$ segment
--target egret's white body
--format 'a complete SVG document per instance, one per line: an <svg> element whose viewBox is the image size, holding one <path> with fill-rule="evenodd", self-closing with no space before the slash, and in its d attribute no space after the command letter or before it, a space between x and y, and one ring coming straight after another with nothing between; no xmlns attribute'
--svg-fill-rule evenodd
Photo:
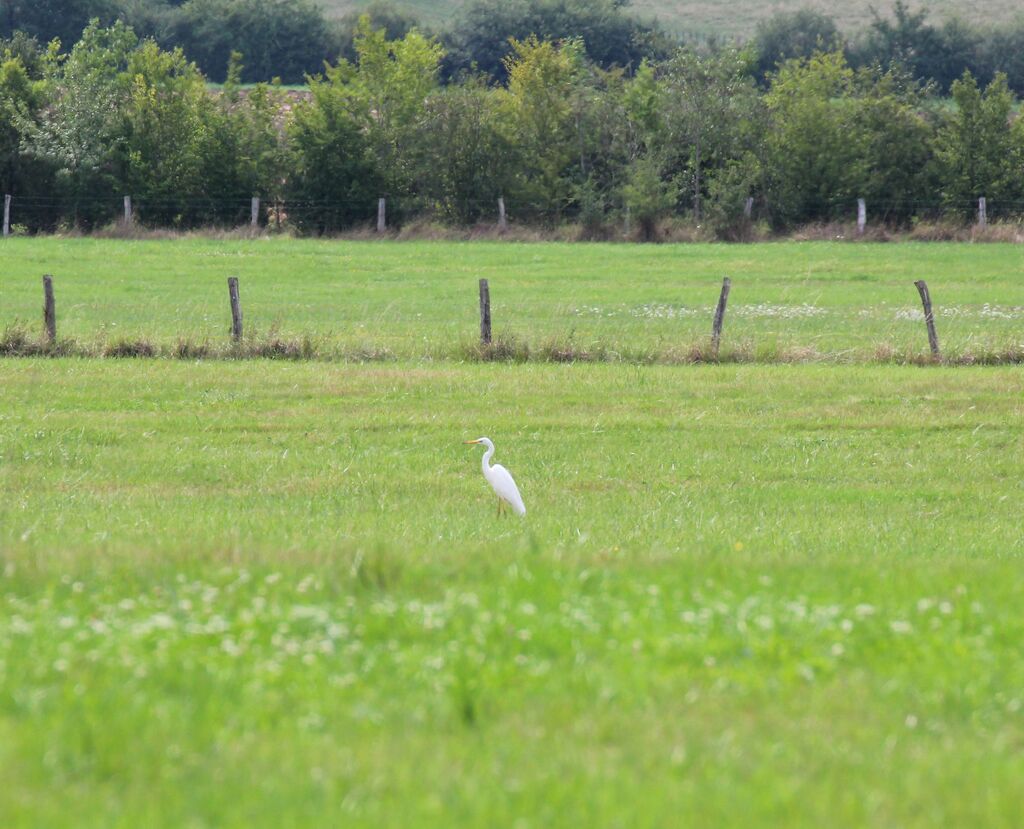
<svg viewBox="0 0 1024 829"><path fill-rule="evenodd" d="M470 444L483 444L486 448L481 464L483 475L495 492L499 499L498 510L500 515L502 503L507 503L518 515L522 516L526 514L526 509L516 483L506 468L499 464L490 465L490 463L495 451L494 443L486 436L472 441L466 441Z"/></svg>

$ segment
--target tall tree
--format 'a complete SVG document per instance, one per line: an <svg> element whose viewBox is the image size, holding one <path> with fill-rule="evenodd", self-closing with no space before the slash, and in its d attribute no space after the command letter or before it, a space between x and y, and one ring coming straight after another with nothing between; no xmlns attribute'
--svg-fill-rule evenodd
<svg viewBox="0 0 1024 829"><path fill-rule="evenodd" d="M864 134L854 128L856 108L852 101L854 74L840 51L814 55L811 59L787 61L771 79L771 86L765 97L770 127L766 136L767 184L775 222L783 225L831 218L840 215L860 195L858 183L863 180L861 142Z"/></svg>
<svg viewBox="0 0 1024 829"><path fill-rule="evenodd" d="M111 218L115 209L114 196L120 188L124 142L122 108L131 91L131 83L126 71L131 54L139 42L130 28L119 22L105 30L94 21L84 31L81 38L65 59L52 55L48 63L46 82L52 90L52 100L26 139L28 152L54 167L62 194L68 201L73 221L87 224Z"/></svg>
<svg viewBox="0 0 1024 829"><path fill-rule="evenodd" d="M951 92L956 108L936 136L936 154L942 182L942 196L947 208L965 215L972 211L978 197L984 196L991 202L1012 198L1018 189L1013 162L1015 155L1014 136L1010 128L1010 119L1016 99L1008 87L1005 75L998 74L983 92L972 75L967 72L952 85Z"/></svg>
<svg viewBox="0 0 1024 829"><path fill-rule="evenodd" d="M572 199L572 186L569 167L578 156L578 138L573 99L584 68L584 55L581 41L571 41L561 45L531 37L524 41L512 41L513 53L505 60L509 79L507 91L504 95L511 141L519 148L523 162L519 177L519 202L533 205L540 215L550 220L559 216Z"/></svg>
<svg viewBox="0 0 1024 829"><path fill-rule="evenodd" d="M661 110L665 123L664 143L667 158L679 150L686 154L682 159L677 155L676 173L685 175L688 181L693 213L697 220L701 219L707 171L718 169L747 151L755 137L759 106L757 91L750 73L751 56L747 53L727 49L705 56L688 49L678 52L664 67L661 80Z"/></svg>

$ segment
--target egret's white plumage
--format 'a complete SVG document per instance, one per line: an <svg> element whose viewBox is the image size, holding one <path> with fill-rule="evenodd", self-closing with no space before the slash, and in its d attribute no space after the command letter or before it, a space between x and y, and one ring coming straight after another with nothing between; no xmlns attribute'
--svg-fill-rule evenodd
<svg viewBox="0 0 1024 829"><path fill-rule="evenodd" d="M495 451L494 443L487 437L483 437L476 440L465 442L469 444L483 444L486 448L481 464L484 477L493 488L499 499L499 515L501 510L502 503L507 503L518 515L522 516L526 514L526 509L516 483L506 468L499 464L490 465L490 463Z"/></svg>

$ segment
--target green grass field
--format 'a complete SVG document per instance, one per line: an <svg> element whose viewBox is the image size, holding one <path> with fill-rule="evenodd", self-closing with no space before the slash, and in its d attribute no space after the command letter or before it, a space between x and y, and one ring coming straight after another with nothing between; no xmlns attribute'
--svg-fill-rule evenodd
<svg viewBox="0 0 1024 829"><path fill-rule="evenodd" d="M495 332L538 349L551 344L625 360L672 359L706 343L723 276L733 279L722 353L777 358L788 353L837 360L875 359L879 350L924 355L928 347L915 279L927 279L935 305L940 343L951 357L1024 344L1024 249L1021 245L794 243L715 245L530 244L418 242L396 244L279 239L224 241L190 239L128 242L82 239L13 239L4 244L0 282L0 327L18 322L39 331L43 273L54 274L59 334L89 345L139 337L170 350L181 337L200 343L224 344L230 327L226 277L239 276L247 332L265 336L273 329L285 337L312 336L326 353L383 353L403 359L462 357L478 335L478 278L490 280Z"/></svg>
<svg viewBox="0 0 1024 829"><path fill-rule="evenodd" d="M1024 377L1018 369L825 366L401 365L7 359L0 363L0 786L0 826L601 826L716 825L859 826L1016 825L1024 761L1021 472ZM526 520L496 519L475 448L460 441L488 433L519 482L529 510Z"/></svg>
<svg viewBox="0 0 1024 829"><path fill-rule="evenodd" d="M0 827L609 826L1018 826L1024 758L1024 523L1024 371L1018 366L912 366L838 361L883 341L926 350L913 278L929 279L944 343L1021 340L1023 249L1005 245L774 244L754 246L674 246L14 239L2 247L0 321L38 325L42 272L54 273L60 334L91 342L118 337L225 339L228 325L226 275L240 275L248 326L390 349L390 361L0 359ZM812 346L837 358L801 364L482 363L458 359L457 344L476 335L476 278L490 278L497 326L535 343L549 337L642 350L705 337L721 278L735 280L726 329L731 344ZM521 487L528 515L498 519L471 438L488 435Z"/></svg>

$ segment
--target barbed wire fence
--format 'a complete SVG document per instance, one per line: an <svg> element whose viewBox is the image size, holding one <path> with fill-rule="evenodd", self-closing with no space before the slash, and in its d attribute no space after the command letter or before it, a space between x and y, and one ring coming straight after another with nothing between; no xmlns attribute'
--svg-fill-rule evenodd
<svg viewBox="0 0 1024 829"><path fill-rule="evenodd" d="M503 194L490 199L467 197L443 198L381 196L375 203L349 199L288 199L248 194L149 196L140 199L126 194L119 198L108 196L61 197L5 194L3 204L2 237L74 226L94 229L110 225L135 226L152 229L245 228L251 229L296 227L314 234L366 227L383 234L412 219L435 218L456 226L492 224L499 230L507 230L512 223L534 226L561 220L581 219L580 210L569 203L525 201L512 203ZM986 229L991 219L1024 219L1024 201L1002 200L991 202L983 196L974 201L875 200L813 199L801 201L803 207L818 215L817 222L856 222L857 234L864 235L870 220L884 225L894 217L936 219L950 216L962 223L969 215L978 229ZM635 223L628 204L605 204L598 213L602 223L621 226L622 236L629 236ZM750 196L733 207L746 223L771 219L773 207L767 199ZM701 217L677 210L673 216L688 216L699 222Z"/></svg>

